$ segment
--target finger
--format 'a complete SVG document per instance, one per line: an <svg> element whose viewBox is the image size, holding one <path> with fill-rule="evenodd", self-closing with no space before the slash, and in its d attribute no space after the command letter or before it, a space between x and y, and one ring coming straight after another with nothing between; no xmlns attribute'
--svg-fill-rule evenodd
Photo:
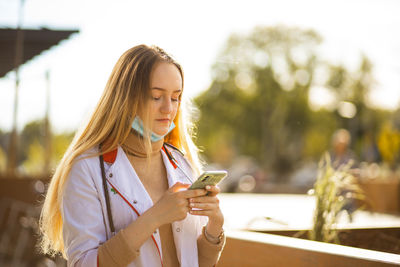
<svg viewBox="0 0 400 267"><path fill-rule="evenodd" d="M190 203L190 208L192 208L204 210L213 210L218 208L220 206L216 203Z"/></svg>
<svg viewBox="0 0 400 267"><path fill-rule="evenodd" d="M213 196L202 196L204 197L199 197L191 198L188 200L192 203L219 203L219 199L217 197Z"/></svg>
<svg viewBox="0 0 400 267"><path fill-rule="evenodd" d="M188 188L189 186L190 188L190 184L185 184L178 182L176 183L170 188L169 189L170 192L176 192L184 190Z"/></svg>
<svg viewBox="0 0 400 267"><path fill-rule="evenodd" d="M185 190L178 193L181 194L182 197L187 198L193 198L202 196L206 195L207 191L204 189L197 189L193 190Z"/></svg>
<svg viewBox="0 0 400 267"><path fill-rule="evenodd" d="M205 189L209 192L208 193L207 195L212 196L214 196L218 194L219 192L220 194L220 188L217 186L215 186L207 185Z"/></svg>
<svg viewBox="0 0 400 267"><path fill-rule="evenodd" d="M176 206L175 208L181 211L182 212L186 213L190 211L190 208L188 204L186 202L185 204L181 204Z"/></svg>
<svg viewBox="0 0 400 267"><path fill-rule="evenodd" d="M193 215L208 216L216 215L215 214L215 210L190 210L189 213Z"/></svg>

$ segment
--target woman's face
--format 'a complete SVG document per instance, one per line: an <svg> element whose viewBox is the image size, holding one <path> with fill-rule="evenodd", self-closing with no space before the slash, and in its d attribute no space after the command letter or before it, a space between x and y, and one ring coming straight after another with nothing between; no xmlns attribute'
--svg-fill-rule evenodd
<svg viewBox="0 0 400 267"><path fill-rule="evenodd" d="M174 64L163 62L158 62L153 68L150 79L151 98L148 107L151 129L155 134L164 135L168 133L169 128L175 117L179 106L180 96L182 92L182 78L178 69Z"/></svg>

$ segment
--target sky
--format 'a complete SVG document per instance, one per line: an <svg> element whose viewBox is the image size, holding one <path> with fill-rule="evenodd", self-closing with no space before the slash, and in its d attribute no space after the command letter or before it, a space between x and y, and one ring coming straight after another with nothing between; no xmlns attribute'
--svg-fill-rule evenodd
<svg viewBox="0 0 400 267"><path fill-rule="evenodd" d="M324 39L318 51L322 57L335 64L343 64L350 69L357 69L362 53L369 57L374 67L373 72L376 82L369 97L371 104L378 107L395 110L400 103L400 0L337 0L333 1L313 0L298 1L294 0L266 1L247 0L243 1L228 0L180 1L175 0L163 1L138 1L116 0L111 1L77 0L24 0L22 26L26 28L79 29L80 33L73 36L31 60L21 68L21 79L17 128L21 129L27 122L41 118L45 115L46 91L45 72L50 71L50 117L53 130L57 132L75 129L87 119L98 100L114 65L123 52L133 46L144 43L149 45L156 44L170 53L182 64L185 74L185 93L189 97L194 97L208 88L212 80L211 68L228 37L233 33L247 34L256 26L270 27L280 25L316 30ZM15 76L12 72L0 80L0 129L11 130ZM0 27L17 27L19 0L0 0ZM314 88L310 97L316 105L322 105L332 97L322 88Z"/></svg>

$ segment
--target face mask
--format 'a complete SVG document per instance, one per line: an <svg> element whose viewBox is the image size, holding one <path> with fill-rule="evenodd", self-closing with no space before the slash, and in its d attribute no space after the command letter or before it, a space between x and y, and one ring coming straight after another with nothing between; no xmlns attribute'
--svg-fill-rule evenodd
<svg viewBox="0 0 400 267"><path fill-rule="evenodd" d="M132 128L135 130L142 136L144 135L144 128L142 120L137 116L136 116L132 124ZM162 139L175 128L175 126L174 122L172 122L167 133L164 135L158 135L151 131L151 135L150 138L152 142L156 142Z"/></svg>

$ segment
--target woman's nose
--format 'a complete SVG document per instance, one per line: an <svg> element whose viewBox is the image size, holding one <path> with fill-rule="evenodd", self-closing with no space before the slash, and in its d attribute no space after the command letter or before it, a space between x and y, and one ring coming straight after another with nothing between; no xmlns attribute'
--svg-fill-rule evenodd
<svg viewBox="0 0 400 267"><path fill-rule="evenodd" d="M167 114L172 112L173 108L172 106L172 102L171 99L168 98L164 100L161 107L161 112L163 113L167 113Z"/></svg>

